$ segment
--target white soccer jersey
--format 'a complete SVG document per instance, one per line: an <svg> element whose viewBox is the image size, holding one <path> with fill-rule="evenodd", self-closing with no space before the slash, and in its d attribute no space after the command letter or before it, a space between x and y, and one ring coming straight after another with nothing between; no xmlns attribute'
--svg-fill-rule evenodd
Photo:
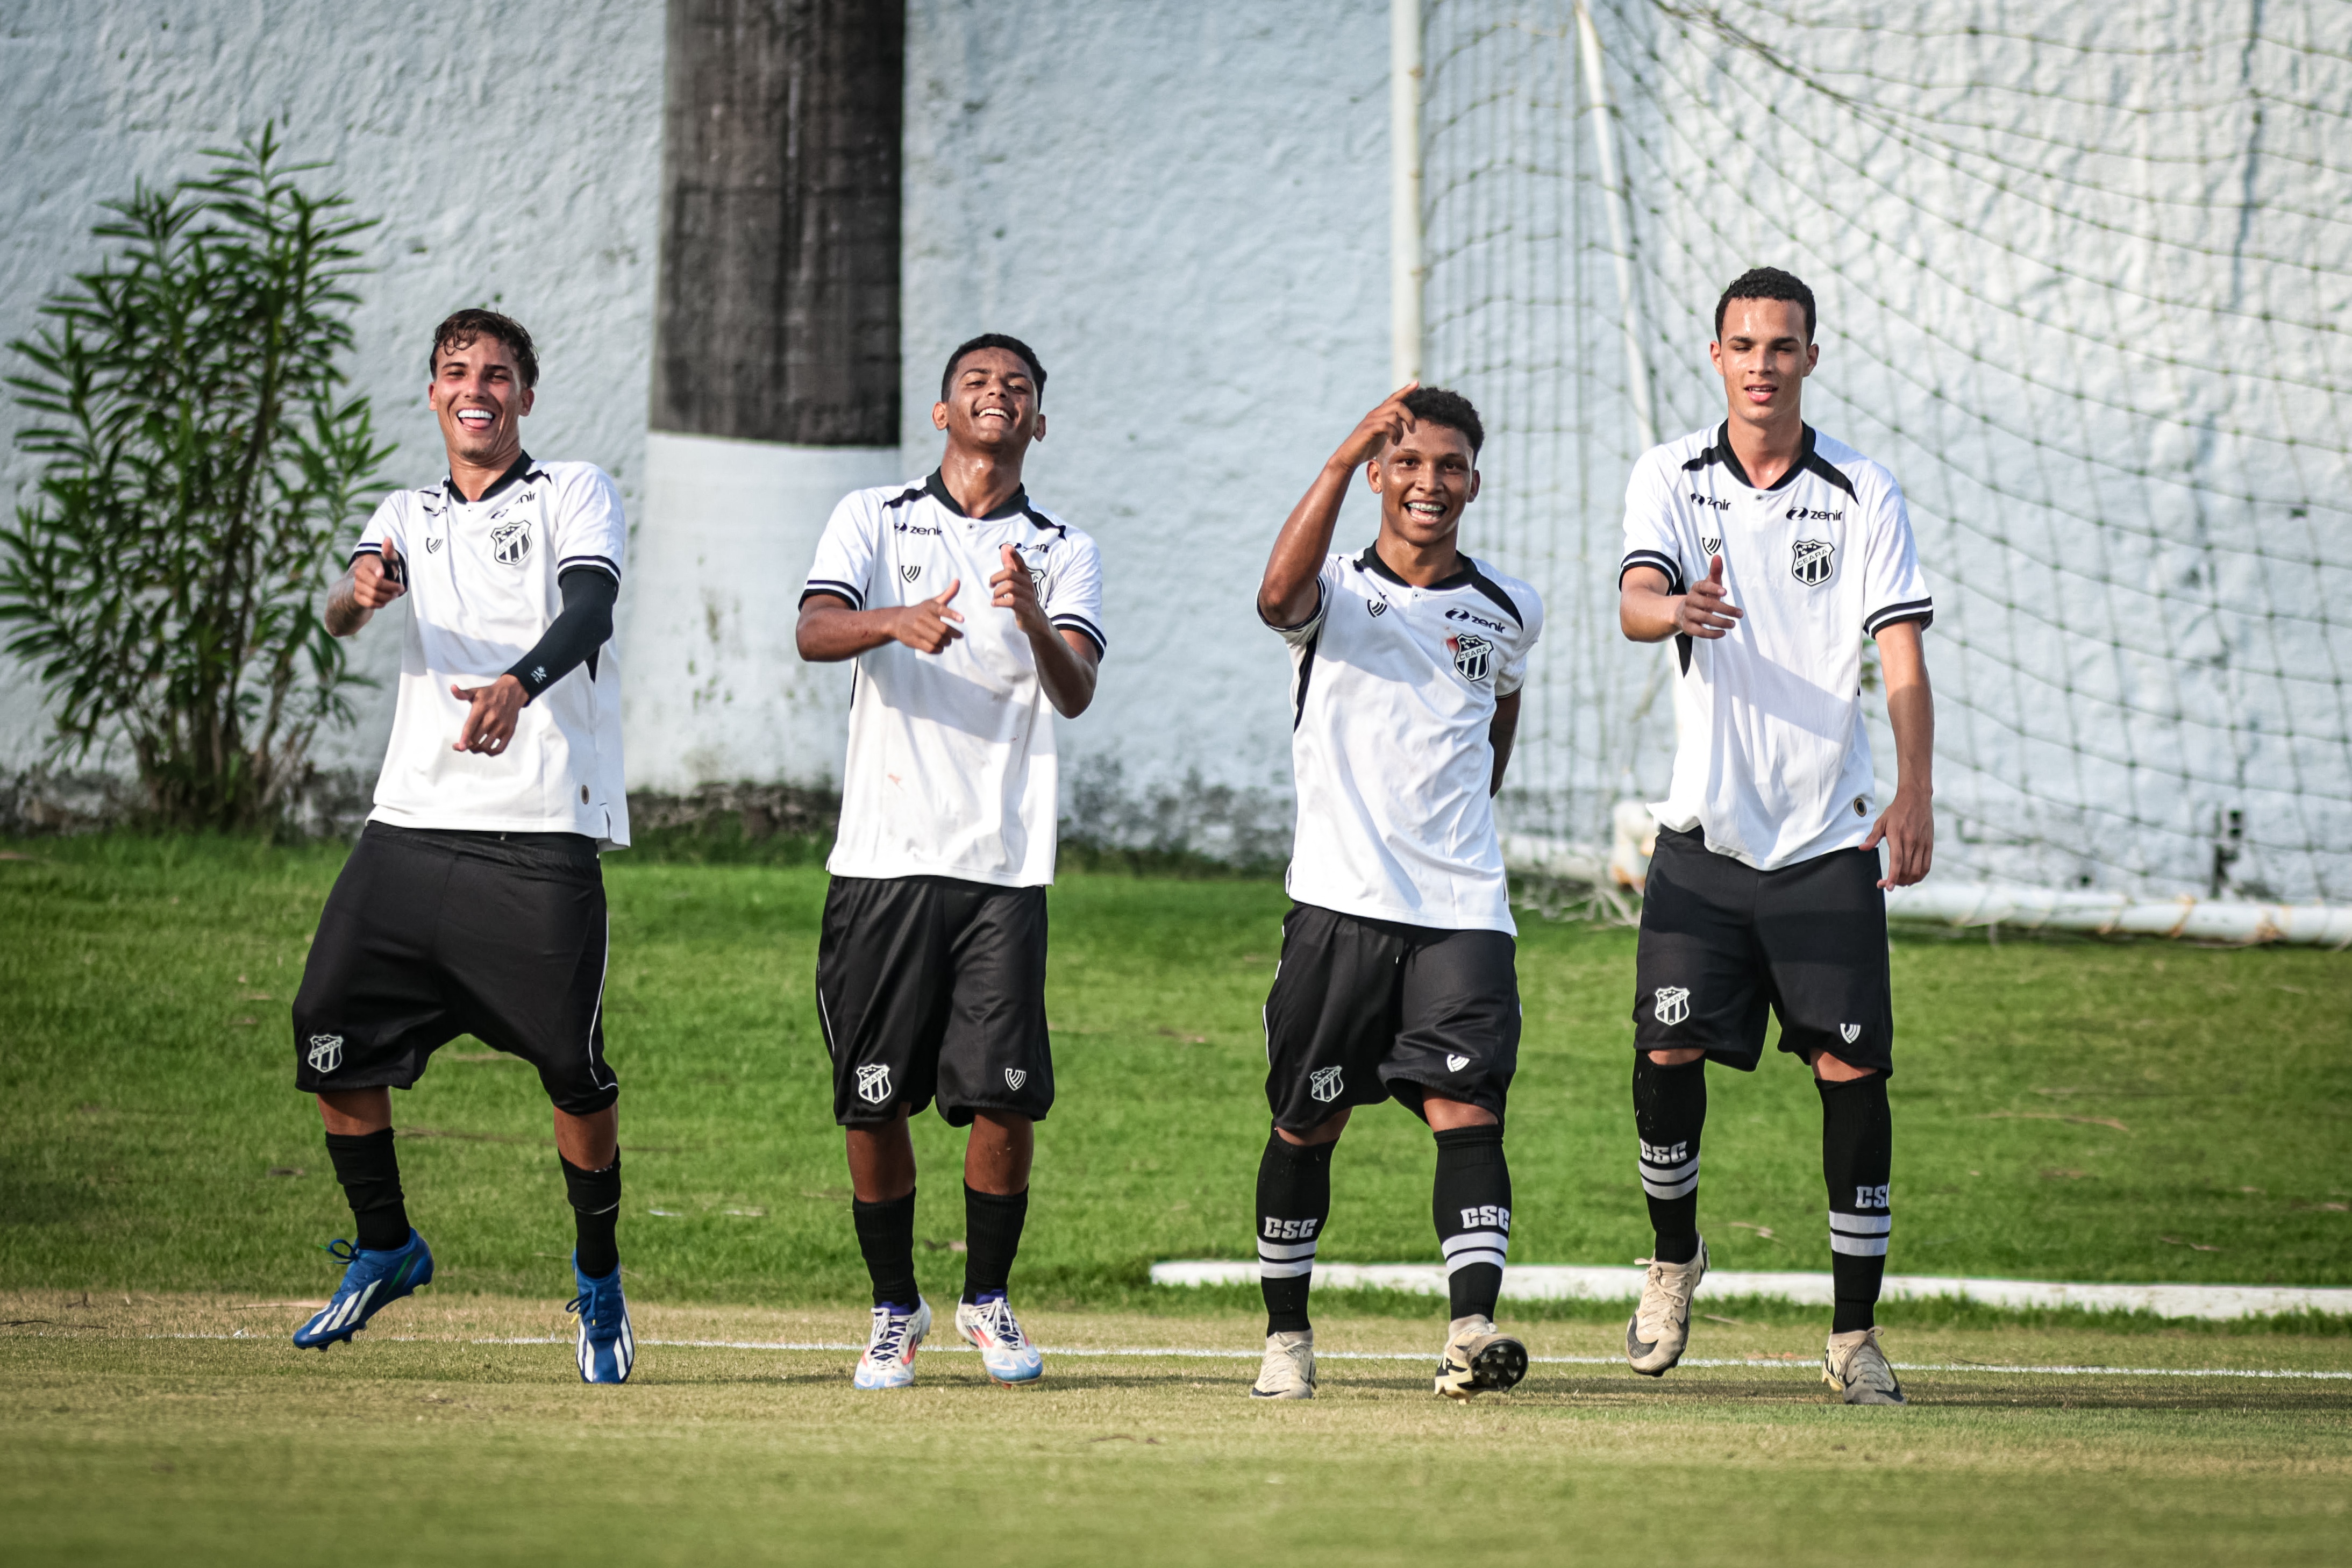
<svg viewBox="0 0 2352 1568"><path fill-rule="evenodd" d="M831 594L860 610L915 605L961 583L952 602L963 635L937 654L922 654L893 640L856 657L839 826L827 868L835 875L875 879L935 875L1006 887L1043 886L1053 881L1057 824L1057 761L1051 708L1037 677L1034 652L1010 609L993 607L989 580L1003 569L1001 548L1012 544L1027 566L1052 626L1079 631L1103 651L1099 559L1092 538L1033 503L1022 489L985 518L965 515L936 471L924 480L852 492L837 505L825 528L803 596Z"/></svg>
<svg viewBox="0 0 2352 1568"><path fill-rule="evenodd" d="M469 705L450 694L453 684L471 689L494 682L538 642L563 607L558 580L564 571L587 567L620 578L627 540L621 499L613 480L595 465L580 462L535 463L526 455L478 501L464 501L450 480L388 496L370 520L352 554L379 553L389 540L407 580L406 616L395 718L371 818L413 828L583 833L606 848L628 844L617 648L611 642L522 708L511 742L497 755L455 751Z"/></svg>
<svg viewBox="0 0 2352 1568"><path fill-rule="evenodd" d="M1727 425L1652 449L1638 462L1628 489L1623 571L1643 564L1664 574L1675 594L1707 574L1711 557L1722 557L1727 601L1745 615L1722 639L1675 638L1681 671L1676 686L1678 745L1668 798L1652 806L1660 826L1680 831L1702 826L1708 847L1766 871L1863 843L1874 822L1875 784L1863 713L1860 676L1864 640L1901 621L1929 625L1934 610L1899 487L1885 468L1807 426L1799 462L1770 490L1753 488L1728 445Z"/></svg>
<svg viewBox="0 0 2352 1568"><path fill-rule="evenodd" d="M1330 555L1320 571L1316 613L1299 626L1278 629L1292 651L1297 824L1286 884L1292 899L1341 913L1432 928L1516 931L1490 796L1494 761L1490 732L1497 700L1519 689L1544 617L1540 598L1529 585L1462 556L1462 570L1425 589L1403 582L1369 547L1359 556Z"/></svg>

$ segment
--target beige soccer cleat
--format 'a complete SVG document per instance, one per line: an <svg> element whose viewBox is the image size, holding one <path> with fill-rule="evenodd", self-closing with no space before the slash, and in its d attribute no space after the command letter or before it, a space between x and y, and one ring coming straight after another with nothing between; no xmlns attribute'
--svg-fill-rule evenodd
<svg viewBox="0 0 2352 1568"><path fill-rule="evenodd" d="M1637 1310L1628 1322L1625 1340L1627 1358L1633 1371L1658 1378L1679 1362L1687 1345L1692 1299L1708 1267L1708 1254L1703 1237L1692 1260L1679 1265L1654 1260L1650 1263Z"/></svg>
<svg viewBox="0 0 2352 1568"><path fill-rule="evenodd" d="M1317 1377L1312 1330L1269 1333L1260 1374L1249 1393L1254 1399L1310 1399L1316 1396Z"/></svg>
<svg viewBox="0 0 2352 1568"><path fill-rule="evenodd" d="M1829 1336L1823 1362L1823 1381L1841 1395L1847 1405L1902 1405L1907 1404L1897 1379L1878 1343L1874 1328Z"/></svg>
<svg viewBox="0 0 2352 1568"><path fill-rule="evenodd" d="M1517 1339L1496 1331L1491 1321L1480 1315L1454 1320L1436 1373L1434 1392L1450 1398L1465 1401L1485 1391L1506 1392L1524 1379L1529 1363L1525 1347Z"/></svg>

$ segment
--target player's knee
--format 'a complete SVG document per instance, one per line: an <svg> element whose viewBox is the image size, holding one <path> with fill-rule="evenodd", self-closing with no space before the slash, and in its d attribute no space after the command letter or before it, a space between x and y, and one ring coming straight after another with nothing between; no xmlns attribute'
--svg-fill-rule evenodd
<svg viewBox="0 0 2352 1568"><path fill-rule="evenodd" d="M1834 1083L1854 1081L1876 1075L1882 1070L1874 1067L1856 1067L1825 1050L1813 1053L1811 1064L1815 1077L1822 1081Z"/></svg>
<svg viewBox="0 0 2352 1568"><path fill-rule="evenodd" d="M1303 1131L1297 1131L1278 1127L1275 1128L1276 1134L1286 1142L1295 1146L1318 1146L1334 1142L1339 1139L1349 1119L1352 1108L1343 1107L1321 1122Z"/></svg>
<svg viewBox="0 0 2352 1568"><path fill-rule="evenodd" d="M1674 1048L1652 1050L1646 1053L1650 1061L1661 1067L1673 1067L1683 1066L1702 1059L1706 1054L1704 1048L1693 1047Z"/></svg>

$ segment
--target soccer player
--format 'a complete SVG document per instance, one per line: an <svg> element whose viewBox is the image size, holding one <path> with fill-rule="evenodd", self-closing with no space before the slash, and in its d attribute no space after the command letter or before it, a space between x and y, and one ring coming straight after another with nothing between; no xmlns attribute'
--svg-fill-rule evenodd
<svg viewBox="0 0 2352 1568"><path fill-rule="evenodd" d="M1769 1008L1780 1019L1780 1047L1811 1065L1823 1110L1822 1155L1836 1297L1823 1377L1849 1404L1901 1405L1905 1396L1877 1342L1874 1315L1891 1227L1889 1102L1893 1021L1884 889L1918 882L1930 869L1933 707L1921 644L1933 613L1900 489L1885 468L1803 423L1801 393L1818 359L1813 294L1788 272L1759 268L1738 278L1718 300L1711 356L1727 394L1727 421L1646 453L1629 483L1620 625L1633 641L1675 640L1678 748L1646 883L1637 958L1633 1102L1655 1252L1625 1342L1633 1369L1656 1377L1676 1363L1687 1344L1691 1298L1708 1265L1696 1221L1707 1059L1747 1072L1759 1063ZM1895 746L1897 787L1881 812L1862 711L1864 641L1874 638Z"/></svg>
<svg viewBox="0 0 2352 1568"><path fill-rule="evenodd" d="M1035 1123L1050 1111L1055 1095L1044 1001L1047 887L1055 868L1058 791L1053 713L1074 718L1089 707L1103 651L1099 562L1093 540L1031 500L1021 480L1028 449L1045 436L1043 366L1025 343L993 332L961 344L948 359L931 420L947 437L941 465L924 479L850 493L831 514L802 597L795 641L804 660L856 660L841 811L819 943L817 994L852 1181L856 1230L874 1286L869 1341L853 1380L859 1389L907 1387L932 1315L916 1282L912 1251L917 1171L907 1122L935 1100L950 1126L971 1127L964 1158L967 1260L956 1329L980 1349L987 1374L1005 1385L1035 1381L1043 1364L1007 1301L1008 1281L1026 1216Z"/></svg>
<svg viewBox="0 0 2352 1568"><path fill-rule="evenodd" d="M1458 1399L1516 1385L1528 1367L1524 1345L1494 1327L1510 1228L1511 1193L1501 1124L1520 1035L1513 921L1491 804L1509 758L1529 653L1544 614L1534 589L1462 553L1457 538L1464 510L1478 492L1483 426L1469 401L1453 392L1411 384L1365 416L1328 461L1277 536L1258 595L1258 614L1291 647L1297 811L1279 969L1265 1011L1273 1127L1259 1166L1255 1225L1269 1338L1254 1397L1312 1398L1317 1374L1307 1304L1314 1257L1330 1212L1330 1157L1354 1108L1396 1098L1425 1121L1437 1143L1433 1214L1448 1275L1452 1319L1435 1377L1435 1392ZM1381 503L1379 535L1360 555L1329 552L1344 491L1360 466Z"/></svg>
<svg viewBox="0 0 2352 1568"><path fill-rule="evenodd" d="M552 1104L556 1143L574 1217L578 1371L588 1383L625 1382L635 1357L614 1234L621 1193L614 1075L605 1059L601 1015L608 929L598 852L627 845L619 666L610 639L627 533L614 481L588 462L539 462L523 451L519 423L531 410L539 365L529 332L502 314L468 309L444 321L432 336L427 395L446 447L446 478L383 500L330 592L323 622L334 637L353 637L378 611L407 596L394 724L369 820L324 909L293 1010L298 1089L317 1094L333 1167L353 1209L357 1241L330 1249L349 1265L331 1303L294 1334L297 1345L327 1349L433 1277L433 1256L407 1218L387 1090L414 1085L436 1048L464 1033L534 1064Z"/></svg>

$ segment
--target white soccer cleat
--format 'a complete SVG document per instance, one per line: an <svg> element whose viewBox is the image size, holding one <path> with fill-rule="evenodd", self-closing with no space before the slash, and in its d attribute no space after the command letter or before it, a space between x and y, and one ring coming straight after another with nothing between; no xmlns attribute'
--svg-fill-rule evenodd
<svg viewBox="0 0 2352 1568"><path fill-rule="evenodd" d="M1310 1399L1316 1396L1317 1373L1312 1329L1306 1331L1269 1333L1260 1373L1249 1394L1255 1399Z"/></svg>
<svg viewBox="0 0 2352 1568"><path fill-rule="evenodd" d="M1491 1321L1480 1315L1453 1321L1436 1373L1434 1392L1450 1398L1465 1401L1485 1391L1506 1392L1524 1379L1529 1363L1525 1347L1517 1339L1496 1331Z"/></svg>
<svg viewBox="0 0 2352 1568"><path fill-rule="evenodd" d="M1628 1321L1625 1340L1627 1358L1633 1371L1658 1378L1679 1362L1688 1343L1691 1300L1708 1267L1708 1254L1703 1237L1692 1260L1680 1265L1651 1260L1636 1311Z"/></svg>
<svg viewBox="0 0 2352 1568"><path fill-rule="evenodd" d="M981 1303L959 1303L955 1322L959 1334L980 1350L986 1373L998 1384L1010 1386L1035 1381L1042 1376L1042 1356L1021 1328L1005 1298L1000 1296Z"/></svg>
<svg viewBox="0 0 2352 1568"><path fill-rule="evenodd" d="M1878 1343L1874 1328L1829 1336L1823 1362L1823 1381L1840 1394L1847 1405L1902 1405L1907 1404L1897 1379Z"/></svg>
<svg viewBox="0 0 2352 1568"><path fill-rule="evenodd" d="M873 1310L869 1341L855 1372L854 1387L863 1390L910 1387L914 1380L913 1363L919 1347L930 1330L933 1317L928 1302L919 1300L913 1313L894 1313L880 1305Z"/></svg>

